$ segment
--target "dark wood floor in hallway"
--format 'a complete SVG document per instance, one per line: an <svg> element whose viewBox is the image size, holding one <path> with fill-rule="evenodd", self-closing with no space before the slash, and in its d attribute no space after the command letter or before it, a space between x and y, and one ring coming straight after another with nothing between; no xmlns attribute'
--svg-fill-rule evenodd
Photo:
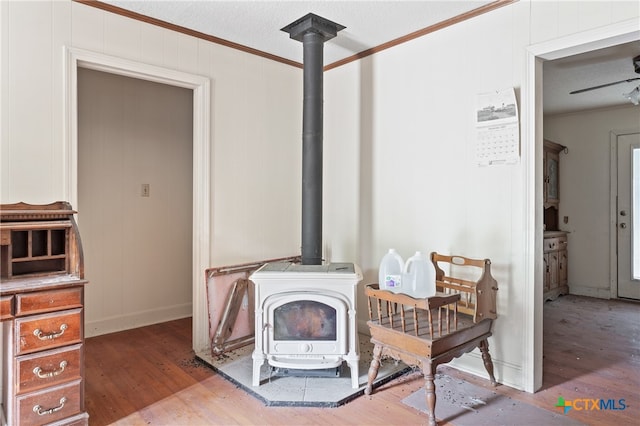
<svg viewBox="0 0 640 426"><path fill-rule="evenodd" d="M90 338L86 342L86 403L91 425L394 425L426 424L426 416L400 401L421 388L424 382L419 372L410 373L385 385L370 396L362 396L339 408L268 407L196 360L191 349L191 318ZM554 410L560 396L577 404L566 415L585 424L620 425L634 424L640 416L640 326L640 303L601 300L574 296L565 296L544 305L544 380L542 389L534 395L501 385L495 388L496 392L550 411ZM624 399L626 408L622 410L581 410L580 399ZM490 387L488 380L459 372L443 365L438 371L467 381L477 386ZM514 417L512 425L521 424Z"/></svg>

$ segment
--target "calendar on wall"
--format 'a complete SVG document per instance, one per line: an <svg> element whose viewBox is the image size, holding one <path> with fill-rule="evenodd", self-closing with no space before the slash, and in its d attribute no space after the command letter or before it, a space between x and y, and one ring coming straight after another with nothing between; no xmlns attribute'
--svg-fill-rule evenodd
<svg viewBox="0 0 640 426"><path fill-rule="evenodd" d="M476 162L480 165L515 164L519 161L520 155L518 110L514 89L511 88L477 95L476 144Z"/></svg>

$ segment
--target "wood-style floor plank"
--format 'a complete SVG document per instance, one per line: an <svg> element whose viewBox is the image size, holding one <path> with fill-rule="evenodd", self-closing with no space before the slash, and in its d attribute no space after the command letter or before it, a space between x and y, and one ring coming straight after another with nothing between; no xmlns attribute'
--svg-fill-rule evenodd
<svg viewBox="0 0 640 426"><path fill-rule="evenodd" d="M362 396L338 408L266 407L261 402L195 360L191 347L191 319L189 318L117 333L86 339L86 403L91 425L388 425L425 424L426 416L400 401L421 388L424 382L420 371L407 374L379 388L370 396ZM640 347L640 304L567 296L545 304L544 335L544 379L542 389L534 395L505 386L493 388L497 393L552 411L560 395L571 401L579 398L626 399L626 410L587 411L571 410L567 415L586 424L620 425L633 424L640 416ZM463 373L443 365L438 371L482 387L490 388L488 380ZM513 424L518 425L518 418L513 418Z"/></svg>

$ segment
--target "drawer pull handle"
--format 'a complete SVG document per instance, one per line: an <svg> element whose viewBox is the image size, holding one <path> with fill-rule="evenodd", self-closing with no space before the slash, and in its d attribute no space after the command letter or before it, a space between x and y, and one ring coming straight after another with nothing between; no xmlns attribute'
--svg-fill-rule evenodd
<svg viewBox="0 0 640 426"><path fill-rule="evenodd" d="M42 372L42 368L38 366L33 369L33 372L38 378L43 379L54 377L59 375L63 373L65 369L68 364L66 360L62 360L59 365L60 369L47 372Z"/></svg>
<svg viewBox="0 0 640 426"><path fill-rule="evenodd" d="M46 334L39 329L35 329L33 333L38 339L43 340L51 340L59 337L63 335L65 331L68 327L67 324L63 323L60 327L60 332L53 332L49 334Z"/></svg>
<svg viewBox="0 0 640 426"><path fill-rule="evenodd" d="M39 405L34 406L33 409L34 412L41 416L45 415L52 414L62 409L67 401L67 397L62 397L59 402L59 406L48 409L44 409Z"/></svg>

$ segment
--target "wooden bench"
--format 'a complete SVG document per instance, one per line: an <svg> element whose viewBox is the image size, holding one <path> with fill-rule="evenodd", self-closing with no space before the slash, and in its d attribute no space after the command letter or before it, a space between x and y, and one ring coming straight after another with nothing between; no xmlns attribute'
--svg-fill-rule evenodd
<svg viewBox="0 0 640 426"><path fill-rule="evenodd" d="M365 286L365 294L368 298L369 318L368 324L371 334L371 341L374 345L373 356L368 374L368 383L364 393L371 395L372 385L378 373L381 358L388 357L402 361L409 365L420 367L425 377L426 399L430 426L436 426L435 410L436 400L434 378L437 366L473 350L479 348L492 385L496 384L487 338L491 336L492 322L497 317L496 304L497 281L491 275L489 259L471 259L460 256L446 256L433 252L430 257L436 272L436 296L418 299L406 295L379 289L378 283ZM440 266L444 266L450 272L446 272Z"/></svg>

